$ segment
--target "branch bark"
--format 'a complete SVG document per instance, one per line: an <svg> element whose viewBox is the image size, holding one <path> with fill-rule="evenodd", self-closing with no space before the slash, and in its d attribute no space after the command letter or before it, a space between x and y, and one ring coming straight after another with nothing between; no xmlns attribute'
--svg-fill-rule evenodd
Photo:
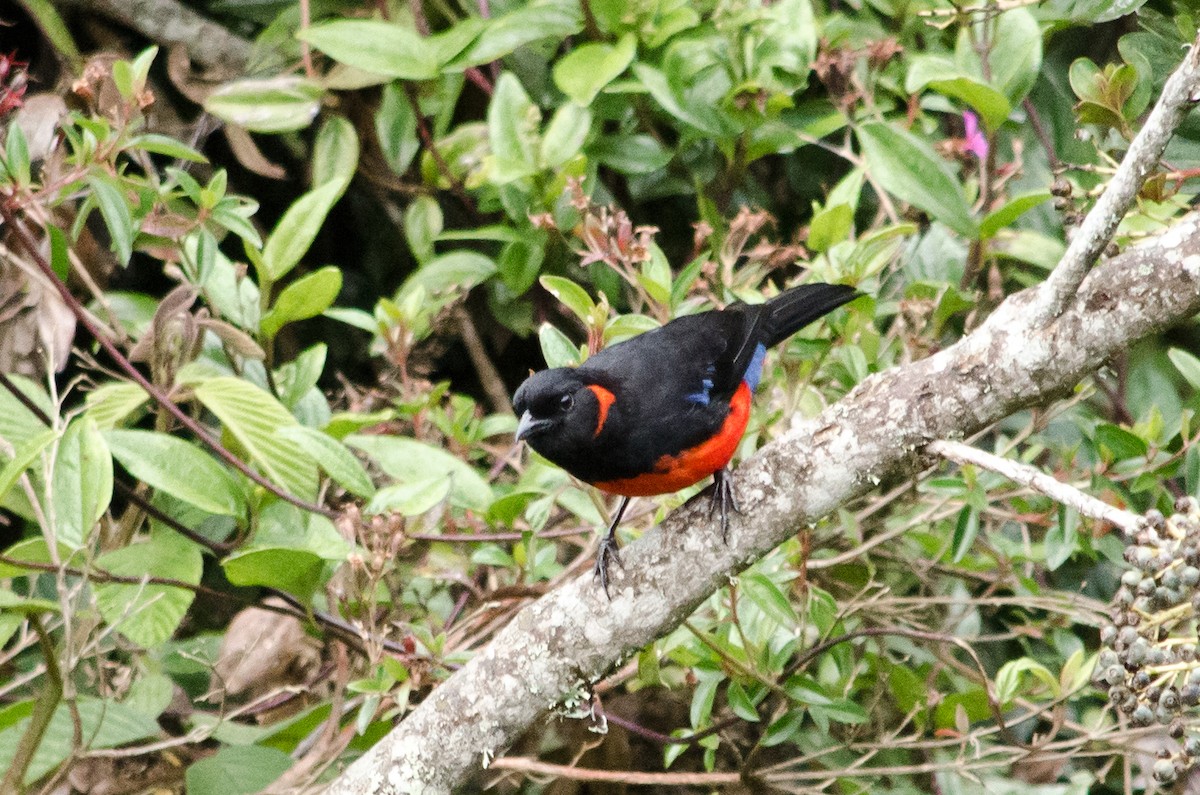
<svg viewBox="0 0 1200 795"><path fill-rule="evenodd" d="M761 450L737 470L733 481L746 515L732 517L728 544L721 543L704 501L692 501L622 552L623 566L614 572L611 603L587 573L524 609L489 645L435 691L390 734L344 772L327 791L333 795L377 793L446 793L502 752L542 715L564 702L575 701L619 662L680 624L697 605L736 574L804 526L873 489L884 478L910 473L934 460L924 446L935 440L972 435L1017 410L1061 397L1130 342L1154 334L1200 311L1200 212L1187 215L1172 228L1088 272L1156 159L1200 81L1194 49L1169 86L1182 93L1164 94L1139 138L1148 143L1132 146L1122 169L1129 184L1102 201L1084 224L1063 265L1071 271L1009 298L975 332L930 358L868 378L841 401Z"/></svg>

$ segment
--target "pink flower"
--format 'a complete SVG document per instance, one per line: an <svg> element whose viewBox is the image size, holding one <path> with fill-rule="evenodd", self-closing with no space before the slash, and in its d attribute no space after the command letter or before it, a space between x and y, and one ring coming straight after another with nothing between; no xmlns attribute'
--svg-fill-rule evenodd
<svg viewBox="0 0 1200 795"><path fill-rule="evenodd" d="M978 116L970 111L963 111L963 117L965 130L963 150L972 153L981 161L986 160L988 153L988 142L986 137L980 129Z"/></svg>

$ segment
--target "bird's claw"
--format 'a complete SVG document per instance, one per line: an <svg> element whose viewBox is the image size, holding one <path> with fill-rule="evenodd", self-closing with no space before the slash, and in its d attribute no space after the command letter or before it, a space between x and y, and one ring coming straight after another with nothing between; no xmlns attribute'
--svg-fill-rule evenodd
<svg viewBox="0 0 1200 795"><path fill-rule="evenodd" d="M730 510L738 514L742 513L737 502L730 475L727 470L723 469L717 471L714 475L714 490L710 502L709 516L711 517L714 511L719 510L723 543L728 543L728 522Z"/></svg>
<svg viewBox="0 0 1200 795"><path fill-rule="evenodd" d="M614 535L606 535L600 543L593 569L594 578L599 579L606 596L611 602L611 595L609 591L608 565L610 559L623 569L623 564L620 557L617 542Z"/></svg>

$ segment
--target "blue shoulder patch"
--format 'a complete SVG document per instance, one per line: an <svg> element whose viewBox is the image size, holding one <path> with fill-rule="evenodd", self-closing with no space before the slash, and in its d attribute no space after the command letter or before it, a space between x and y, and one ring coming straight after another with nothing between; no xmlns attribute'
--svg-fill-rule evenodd
<svg viewBox="0 0 1200 795"><path fill-rule="evenodd" d="M743 381L746 382L751 391L756 389L761 378L766 352L766 345L759 343L756 348L753 356L743 376Z"/></svg>
<svg viewBox="0 0 1200 795"><path fill-rule="evenodd" d="M686 395L685 400L702 405L708 405L710 401L710 393L713 386L713 382L711 378L706 378L701 381L703 387L702 391Z"/></svg>

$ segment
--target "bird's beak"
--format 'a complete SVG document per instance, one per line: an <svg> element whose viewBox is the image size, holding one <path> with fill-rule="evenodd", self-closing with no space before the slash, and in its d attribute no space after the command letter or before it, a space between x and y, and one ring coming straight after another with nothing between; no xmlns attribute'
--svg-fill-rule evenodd
<svg viewBox="0 0 1200 795"><path fill-rule="evenodd" d="M527 409L520 418L516 433L516 440L521 440L551 424L551 421L546 419L535 419Z"/></svg>

